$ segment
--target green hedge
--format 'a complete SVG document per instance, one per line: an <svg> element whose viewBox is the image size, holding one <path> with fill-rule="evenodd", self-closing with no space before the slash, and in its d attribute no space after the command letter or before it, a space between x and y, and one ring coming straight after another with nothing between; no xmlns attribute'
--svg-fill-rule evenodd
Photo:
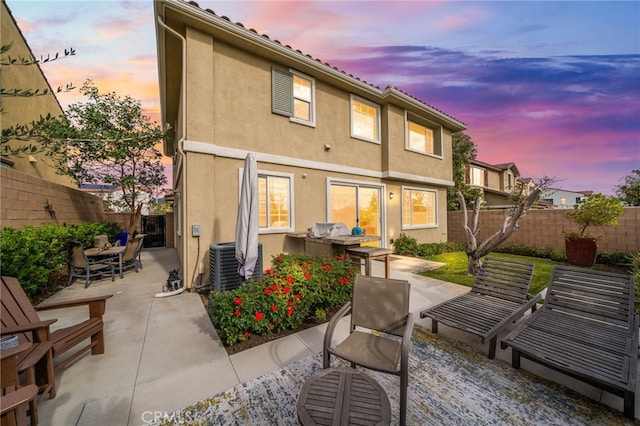
<svg viewBox="0 0 640 426"><path fill-rule="evenodd" d="M417 257L423 257L436 255L446 253L461 251L465 251L465 245L455 242L431 243L418 243L416 239L401 232L399 239L398 237L394 242L394 246L396 254Z"/></svg>
<svg viewBox="0 0 640 426"><path fill-rule="evenodd" d="M81 241L86 248L92 246L94 235L107 234L112 241L119 231L118 225L114 223L83 223L69 226L62 225L47 224L40 227L26 226L20 229L5 227L0 232L0 268L3 275L16 277L26 292L27 296L31 298L41 292L47 287L52 273L64 270L67 266L67 246L70 241Z"/></svg>
<svg viewBox="0 0 640 426"><path fill-rule="evenodd" d="M246 340L252 335L263 335L289 329L295 329L308 319L315 318L321 321L326 320L326 311L344 304L351 299L355 271L350 261L342 256L322 259L303 254L286 255L282 254L272 259L272 268L265 270L262 281L250 281L240 288L219 293L213 292L210 297L209 312L222 340L228 345Z"/></svg>

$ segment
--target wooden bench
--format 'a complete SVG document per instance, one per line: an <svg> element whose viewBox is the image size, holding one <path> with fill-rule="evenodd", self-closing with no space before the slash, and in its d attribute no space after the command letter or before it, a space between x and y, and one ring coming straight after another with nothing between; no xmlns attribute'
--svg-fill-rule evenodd
<svg viewBox="0 0 640 426"><path fill-rule="evenodd" d="M352 261L357 261L358 265L360 265L360 261L364 259L365 269L365 275L370 276L371 274L371 261L375 259L382 259L385 263L385 278L390 278L390 262L389 255L392 254L392 250L384 248L363 246L365 247L353 247L346 250L347 253Z"/></svg>
<svg viewBox="0 0 640 426"><path fill-rule="evenodd" d="M520 358L523 357L604 389L624 399L624 416L634 419L634 410L638 348L638 329L640 325L640 317L634 314L634 280L632 276L581 269L555 266L552 274L543 306L529 318L517 327L502 340L501 347L512 347L512 364L514 368L520 368Z"/></svg>
<svg viewBox="0 0 640 426"><path fill-rule="evenodd" d="M531 297L528 292L534 268L534 264L494 257L486 257L474 284L470 292L451 299L420 312L420 318L429 317L432 321L432 333L438 333L438 322L480 336L483 345L488 338L490 344L488 358L495 358L497 339L498 333L525 313L529 308L534 312L541 295Z"/></svg>

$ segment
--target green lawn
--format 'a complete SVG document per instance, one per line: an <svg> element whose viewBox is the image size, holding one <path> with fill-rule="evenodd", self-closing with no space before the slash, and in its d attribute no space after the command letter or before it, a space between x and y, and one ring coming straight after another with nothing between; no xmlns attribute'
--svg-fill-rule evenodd
<svg viewBox="0 0 640 426"><path fill-rule="evenodd" d="M420 273L421 275L464 285L471 287L474 283L475 277L467 275L467 255L463 252L454 252L426 257L424 258L428 260L445 263L442 267L433 270ZM553 265L562 263L552 261L548 259L522 256L498 253L491 253L490 256L500 257L530 262L535 264L534 273L529 293L534 295L537 294L546 287L549 281Z"/></svg>

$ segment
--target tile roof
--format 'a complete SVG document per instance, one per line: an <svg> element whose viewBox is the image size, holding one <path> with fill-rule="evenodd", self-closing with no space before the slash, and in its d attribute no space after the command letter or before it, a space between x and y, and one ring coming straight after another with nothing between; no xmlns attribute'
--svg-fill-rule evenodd
<svg viewBox="0 0 640 426"><path fill-rule="evenodd" d="M290 45L281 43L279 40L270 38L267 34L259 34L255 29L245 27L245 25L239 22L234 22L227 16L216 14L213 10L208 8L202 9L196 1L190 0L182 0L186 3L191 5L212 15L217 18L225 20L232 24L236 25L237 27L260 36L266 40L284 47L298 54L314 61L321 65L343 74L381 92L382 96L395 92L411 99L442 115L463 125L463 122L448 114L428 104L422 100L394 86L389 85L383 90L376 86L362 79L321 60L292 47Z"/></svg>

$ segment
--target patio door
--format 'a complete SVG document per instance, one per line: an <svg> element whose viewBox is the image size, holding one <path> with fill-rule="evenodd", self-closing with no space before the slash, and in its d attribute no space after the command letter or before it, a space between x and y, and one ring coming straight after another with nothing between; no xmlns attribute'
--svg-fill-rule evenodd
<svg viewBox="0 0 640 426"><path fill-rule="evenodd" d="M328 222L340 222L344 223L351 228L355 227L358 220L361 228L365 231L367 235L380 235L384 242L382 223L382 208L381 204L383 187L377 186L344 182L336 182L334 181L329 183L329 195ZM379 246L380 242L374 242L362 244L370 246Z"/></svg>

